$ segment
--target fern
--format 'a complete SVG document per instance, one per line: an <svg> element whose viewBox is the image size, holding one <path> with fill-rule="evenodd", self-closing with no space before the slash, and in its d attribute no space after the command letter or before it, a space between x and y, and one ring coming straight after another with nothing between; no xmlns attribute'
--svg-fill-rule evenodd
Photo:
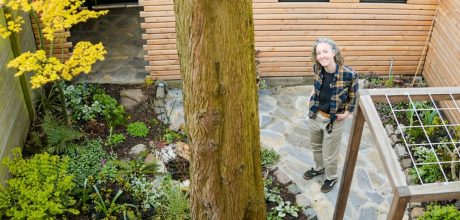
<svg viewBox="0 0 460 220"><path fill-rule="evenodd" d="M42 124L42 128L46 135L47 136L48 150L50 153L59 154L67 154L76 151L77 145L70 143L75 140L79 139L84 136L84 133L70 127L65 126L60 124L48 113L44 118L44 120Z"/></svg>

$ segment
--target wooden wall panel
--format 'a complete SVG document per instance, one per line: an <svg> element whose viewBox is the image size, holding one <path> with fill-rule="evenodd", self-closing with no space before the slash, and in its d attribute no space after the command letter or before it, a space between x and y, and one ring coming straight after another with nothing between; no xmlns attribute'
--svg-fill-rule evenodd
<svg viewBox="0 0 460 220"><path fill-rule="evenodd" d="M460 1L456 0L441 0L439 4L439 9L434 26L426 58L425 67L423 70L423 75L430 86L437 87L455 87L460 86L460 24ZM460 111L448 111L446 114L449 120L459 123L460 121ZM460 106L460 102L456 104L452 102L444 102L442 106L444 107L457 108Z"/></svg>
<svg viewBox="0 0 460 220"><path fill-rule="evenodd" d="M438 0L408 0L408 4L361 3L357 0L332 0L328 2L279 2L275 0L253 0L254 23L257 58L260 62L259 67L262 76L307 76L312 75L311 48L314 40L321 36L327 36L336 40L345 57L346 64L363 73L372 72L379 74L388 74L392 57L394 59L393 72L400 74L414 74L420 59L424 59L422 55L436 9ZM145 31L143 37L147 42L144 48L147 52L145 58L150 64L145 68L150 72L150 76L156 79L172 78L179 79L180 75L177 59L175 26L172 0L140 0L139 4L145 8L141 15L146 21L140 25Z"/></svg>

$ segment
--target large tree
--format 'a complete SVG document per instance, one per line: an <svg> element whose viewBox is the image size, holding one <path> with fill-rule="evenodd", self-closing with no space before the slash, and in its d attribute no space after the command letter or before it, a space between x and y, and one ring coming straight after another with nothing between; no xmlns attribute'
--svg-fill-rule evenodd
<svg viewBox="0 0 460 220"><path fill-rule="evenodd" d="M191 149L191 199L193 219L266 219L261 168L258 112L254 46L254 30L251 0L175 0L177 42L183 85L186 126L189 133Z"/></svg>

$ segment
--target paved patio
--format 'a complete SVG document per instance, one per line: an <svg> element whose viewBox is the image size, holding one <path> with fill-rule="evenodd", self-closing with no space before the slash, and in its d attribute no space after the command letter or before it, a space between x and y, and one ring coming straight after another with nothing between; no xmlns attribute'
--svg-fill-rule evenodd
<svg viewBox="0 0 460 220"><path fill-rule="evenodd" d="M275 149L281 156L281 160L278 165L279 169L277 173L278 177L286 180L291 180L299 186L301 193L297 195L297 202L310 208L305 210L306 214L313 219L328 220L332 218L338 192L339 184L329 193L319 192L325 177L317 177L307 181L303 179L303 173L309 168L314 166L313 154L309 145L309 133L307 112L308 108L308 96L311 92L313 86L294 86L263 91L259 97L260 130L261 143L263 147L269 147ZM381 162L373 139L366 125L363 134L352 184L345 214L345 219L354 220L386 220L392 197L391 187ZM183 122L182 90L169 90L166 102L167 112L171 112L171 121L173 126L177 126ZM339 173L342 173L352 122L350 117L345 123L344 134L340 150L339 165ZM408 219L407 214L403 219Z"/></svg>

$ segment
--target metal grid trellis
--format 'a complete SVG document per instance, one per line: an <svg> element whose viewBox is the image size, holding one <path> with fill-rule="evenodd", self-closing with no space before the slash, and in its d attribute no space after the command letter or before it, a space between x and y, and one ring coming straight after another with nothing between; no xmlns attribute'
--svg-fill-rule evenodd
<svg viewBox="0 0 460 220"><path fill-rule="evenodd" d="M460 99L460 87L444 87L440 88L422 88L380 89L360 90L357 108L355 114L342 176L338 197L334 214L334 219L343 219L361 138L363 128L366 121L377 144L377 149L392 187L394 195L387 219L402 219L407 203L414 202L454 199L460 198L460 181L449 171L448 167L460 167L460 137L455 133L460 131L460 124L453 115L460 115L460 109L457 103ZM417 177L417 183L408 183L404 170L400 164L399 157L395 152L375 106L376 103L382 103L389 106L391 115L399 132L399 136L407 152ZM442 175L433 182L425 181L420 171L426 166L436 167ZM415 153L416 148L424 150L426 154L431 154L431 159L427 161L420 160L420 156ZM438 154L441 146L450 151L451 158L447 159ZM434 124L426 123L436 115L438 122ZM411 133L417 129L420 136L416 140ZM433 133L434 130L447 136L440 138L438 133ZM441 106L437 103L449 101L449 104ZM407 103L400 106L396 103ZM454 170L458 178L458 170ZM420 101L426 104L420 106ZM449 114L449 120L445 116Z"/></svg>

